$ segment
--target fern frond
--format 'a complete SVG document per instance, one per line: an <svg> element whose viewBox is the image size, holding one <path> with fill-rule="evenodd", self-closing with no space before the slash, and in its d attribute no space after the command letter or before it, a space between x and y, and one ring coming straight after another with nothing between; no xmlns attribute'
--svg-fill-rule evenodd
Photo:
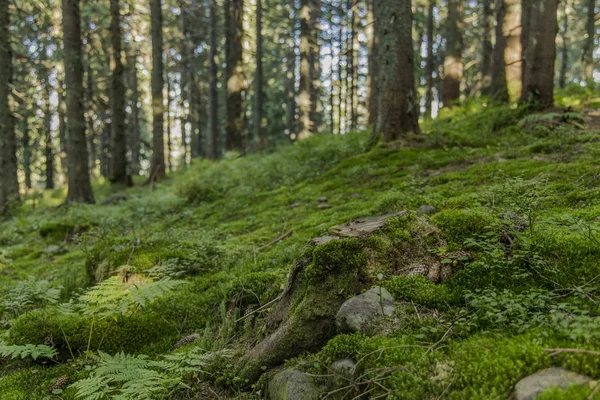
<svg viewBox="0 0 600 400"><path fill-rule="evenodd" d="M49 346L45 345L35 345L31 344L21 345L8 345L0 342L0 356L5 357L9 357L13 359L19 358L23 359L29 357L34 358L32 359L36 360L41 357L51 359L55 357L57 353L55 349Z"/></svg>

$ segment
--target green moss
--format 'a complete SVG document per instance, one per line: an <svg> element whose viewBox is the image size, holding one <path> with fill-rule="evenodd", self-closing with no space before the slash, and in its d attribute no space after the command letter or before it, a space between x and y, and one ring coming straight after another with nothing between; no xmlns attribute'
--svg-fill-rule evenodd
<svg viewBox="0 0 600 400"><path fill-rule="evenodd" d="M464 240L488 233L493 230L492 226L496 220L490 214L477 210L454 210L450 211L446 210L433 215L432 220L440 229L445 237L450 241L459 244L463 244Z"/></svg>
<svg viewBox="0 0 600 400"><path fill-rule="evenodd" d="M346 271L350 272L358 269L366 263L366 256L360 243L357 239L342 239L340 240L333 240L327 243L315 247L312 253L312 261L306 269L306 274L309 279L313 280L317 280L328 274Z"/></svg>
<svg viewBox="0 0 600 400"><path fill-rule="evenodd" d="M90 226L86 223L78 223L56 222L46 222L40 226L39 231L40 236L50 241L55 242L63 241L69 236L75 233L81 233L86 231Z"/></svg>
<svg viewBox="0 0 600 400"><path fill-rule="evenodd" d="M427 277L421 276L396 276L382 284L387 289L394 295L396 299L400 299L431 308L444 308L455 303L456 299L446 285L437 285L430 281Z"/></svg>

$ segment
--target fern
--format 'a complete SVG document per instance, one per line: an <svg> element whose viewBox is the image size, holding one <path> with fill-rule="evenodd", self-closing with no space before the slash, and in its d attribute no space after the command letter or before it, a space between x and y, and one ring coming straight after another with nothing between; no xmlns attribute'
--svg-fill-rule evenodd
<svg viewBox="0 0 600 400"><path fill-rule="evenodd" d="M0 300L0 309L3 315L3 324L7 325L9 319L17 317L25 312L37 307L42 307L49 304L56 304L60 298L62 286L54 287L48 280L40 280L30 277L28 280L21 281L4 296Z"/></svg>
<svg viewBox="0 0 600 400"><path fill-rule="evenodd" d="M569 112L559 113L541 113L528 115L519 121L519 127L524 128L529 126L542 125L548 126L550 127L558 125L562 123L569 123L577 127L581 128L584 120L580 113L570 111Z"/></svg>
<svg viewBox="0 0 600 400"><path fill-rule="evenodd" d="M159 360L150 360L146 355L129 355L122 352L112 356L102 352L91 356L96 365L91 370L90 377L76 382L69 387L76 389L76 398L80 400L102 400L107 398L125 400L150 399L157 399L164 398L171 389L184 385L183 380L187 374L201 372L207 367L209 360L216 360L212 355L197 347L190 350L165 356ZM220 356L230 356L229 352L219 352Z"/></svg>
<svg viewBox="0 0 600 400"><path fill-rule="evenodd" d="M0 356L5 357L9 357L13 359L19 358L23 359L29 357L34 358L32 359L36 360L41 357L51 359L55 357L57 353L55 349L49 346L43 345L35 345L31 344L23 345L8 345L0 342Z"/></svg>
<svg viewBox="0 0 600 400"><path fill-rule="evenodd" d="M118 276L114 276L98 284L82 295L78 298L79 302L63 306L63 310L67 312L80 312L86 315L91 315L103 317L110 317L132 315L138 310L145 307L159 298L173 291L181 282L168 279L159 280L154 282L146 278L141 278L137 276L130 277L127 282L123 282L122 277Z"/></svg>

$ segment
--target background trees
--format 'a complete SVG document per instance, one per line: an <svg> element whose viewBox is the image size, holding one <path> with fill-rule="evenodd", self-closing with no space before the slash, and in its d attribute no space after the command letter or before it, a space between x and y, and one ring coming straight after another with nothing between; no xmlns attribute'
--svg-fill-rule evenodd
<svg viewBox="0 0 600 400"><path fill-rule="evenodd" d="M69 174L72 185L82 182L85 194L73 195L70 201L92 201L91 188L86 182L85 175L127 183L127 176L146 175L158 180L170 169L182 168L199 156L215 160L231 149L241 153L266 149L321 133L339 134L378 125L381 109L389 115L401 109L399 97L413 105L408 131L416 131L415 117L435 117L442 108L482 94L494 101L536 101L542 106L551 105L553 87L574 84L593 88L597 45L596 0L571 0L556 8L556 0L507 0L449 1L413 0L410 6L412 20L402 22L404 35L381 28L389 24L376 17L380 0L151 0L147 4L128 0L103 0L82 4L78 15L69 14L77 1L50 0L46 3L6 0L2 7L13 10L3 16L2 29L22 39L3 49L14 57L2 57L3 82L12 82L13 92L0 107L3 122L2 137L10 145L2 147L2 162L17 163L21 191L65 186L70 164L76 165ZM391 52L403 52L406 56L396 74L384 71L382 65L396 61L382 49L384 36ZM410 100L381 90L392 86L412 96ZM3 187L16 186L3 179ZM86 158L87 172L80 162Z"/></svg>

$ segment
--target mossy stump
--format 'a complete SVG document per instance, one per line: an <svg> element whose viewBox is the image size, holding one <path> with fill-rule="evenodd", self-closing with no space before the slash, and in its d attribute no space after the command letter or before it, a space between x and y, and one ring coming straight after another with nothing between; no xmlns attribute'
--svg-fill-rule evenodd
<svg viewBox="0 0 600 400"><path fill-rule="evenodd" d="M240 375L252 382L256 381L264 371L300 354L317 351L337 333L335 317L343 302L371 287L382 272L386 274L404 274L407 266L418 260L433 258L426 249L424 236L433 235L437 244L437 230L407 211L378 217L369 217L331 228L328 236L314 239L309 242L303 255L293 266L289 276L287 285L277 305L267 320L267 328L270 333L264 340L247 352L240 362ZM432 264L440 264L436 259Z"/></svg>

